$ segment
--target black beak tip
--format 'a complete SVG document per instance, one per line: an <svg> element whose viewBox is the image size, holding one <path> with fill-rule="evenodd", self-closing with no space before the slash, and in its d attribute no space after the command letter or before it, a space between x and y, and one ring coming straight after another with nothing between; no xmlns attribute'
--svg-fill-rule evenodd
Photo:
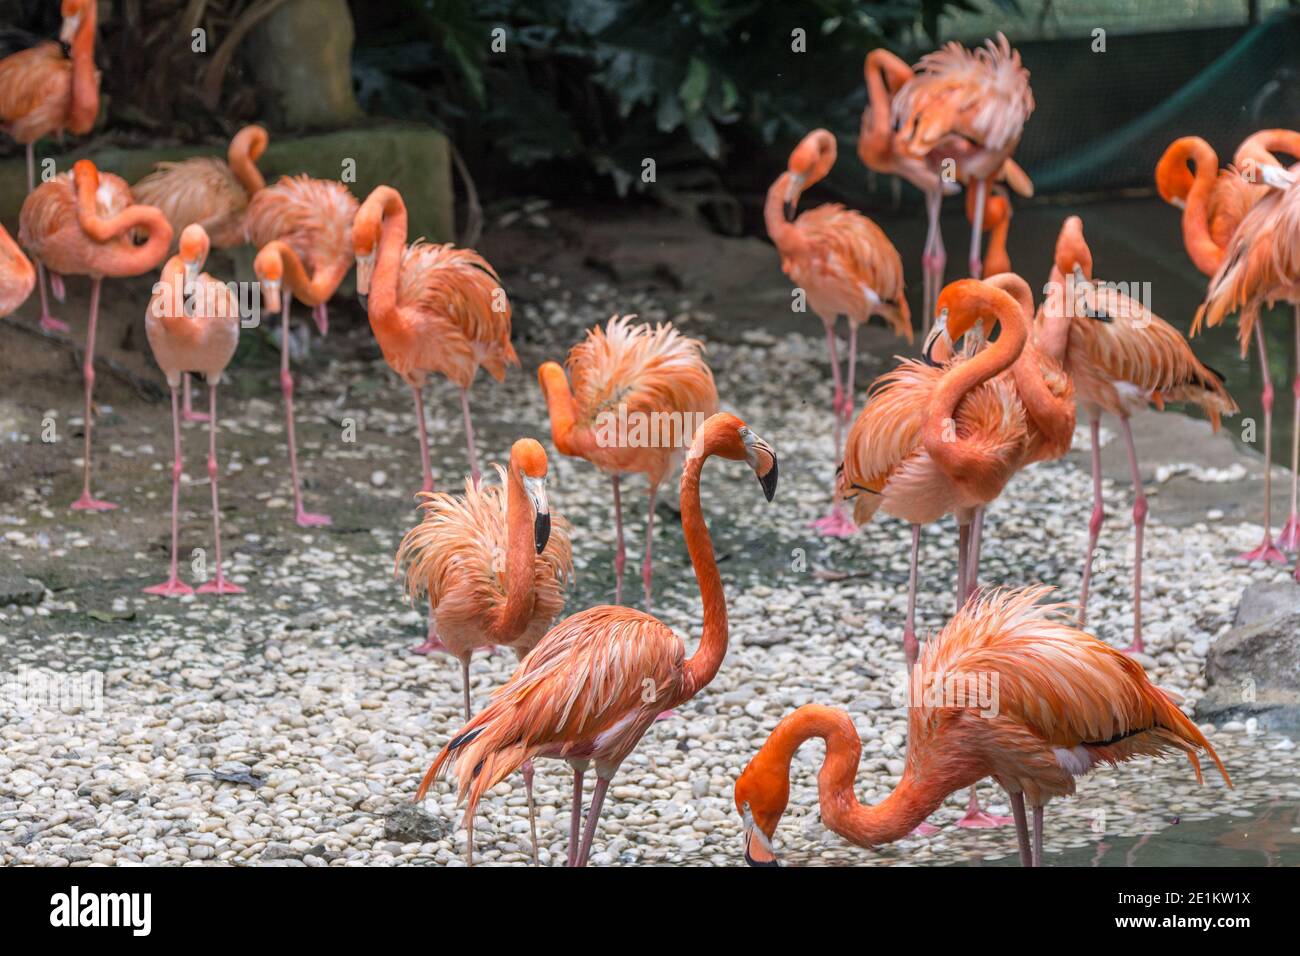
<svg viewBox="0 0 1300 956"><path fill-rule="evenodd" d="M363 309L368 309L368 295L358 293L357 296L359 303Z"/></svg>
<svg viewBox="0 0 1300 956"><path fill-rule="evenodd" d="M539 554L543 552L549 540L551 528L551 522L549 513L536 514L535 521L535 538L536 550Z"/></svg>
<svg viewBox="0 0 1300 956"><path fill-rule="evenodd" d="M767 501L770 502L774 499L778 480L778 465L777 460L774 455L771 466L767 473L759 477L759 482Z"/></svg>
<svg viewBox="0 0 1300 956"><path fill-rule="evenodd" d="M783 205L783 209L784 215L787 221L793 221L795 218L796 208L796 204L787 200Z"/></svg>
<svg viewBox="0 0 1300 956"><path fill-rule="evenodd" d="M927 366L934 367L939 367L939 363L932 357L932 350L934 345L937 340L937 336L934 336L925 343L922 354L922 360Z"/></svg>

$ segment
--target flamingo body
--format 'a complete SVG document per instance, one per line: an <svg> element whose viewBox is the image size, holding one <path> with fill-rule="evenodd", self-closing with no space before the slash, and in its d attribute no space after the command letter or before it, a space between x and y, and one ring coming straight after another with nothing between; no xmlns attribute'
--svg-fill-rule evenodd
<svg viewBox="0 0 1300 956"><path fill-rule="evenodd" d="M9 315L25 302L34 287L36 275L33 265L4 227L0 224L0 316Z"/></svg>

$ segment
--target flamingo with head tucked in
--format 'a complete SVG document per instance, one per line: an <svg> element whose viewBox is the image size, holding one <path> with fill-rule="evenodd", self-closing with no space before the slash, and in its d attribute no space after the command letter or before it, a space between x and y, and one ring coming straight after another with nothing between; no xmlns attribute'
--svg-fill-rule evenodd
<svg viewBox="0 0 1300 956"><path fill-rule="evenodd" d="M301 176L281 178L277 183L257 191L250 200L245 215L245 228L250 241L259 249L253 268L260 282L266 309L281 312L281 387L285 402L287 436L296 521L302 527L330 525L329 515L308 512L304 509L297 457L293 405L294 380L290 370L290 309L293 296L313 308L313 318L322 336L328 332L327 303L354 262L350 228L360 204L341 182Z"/></svg>
<svg viewBox="0 0 1300 956"><path fill-rule="evenodd" d="M433 485L422 392L430 373L440 373L459 386L471 476L476 483L480 478L467 393L480 366L498 382L503 381L507 367L520 365L511 341L511 307L498 275L475 250L418 242L406 245L407 212L399 192L387 186L378 186L358 209L351 236L358 265L358 295L365 296L372 329L388 364L412 388L420 437L424 492L432 491Z"/></svg>
<svg viewBox="0 0 1300 956"><path fill-rule="evenodd" d="M26 147L28 193L35 189L35 167L34 144L39 139L66 131L78 135L89 134L98 115L100 76L93 63L97 10L96 0L64 0L61 4L62 25L59 42L44 42L0 59L0 129ZM68 325L50 315L43 264L38 262L41 307L40 326L52 331L68 332ZM57 281L54 290L61 300L63 286ZM70 44L70 56L65 56L62 44Z"/></svg>
<svg viewBox="0 0 1300 956"><path fill-rule="evenodd" d="M950 794L991 776L1011 797L1022 866L1042 865L1044 808L1050 799L1074 794L1075 780L1102 764L1118 764L1139 757L1185 753L1201 783L1200 751L1207 753L1230 788L1227 770L1202 731L1176 706L1176 698L1154 686L1136 661L1061 620L1063 606L1037 603L1051 590L1042 586L990 592L961 610L927 646L909 682L907 752L903 773L893 791L876 806L861 806L853 792L862 747L851 718L842 710L809 703L782 719L735 783L734 802L743 822L744 859L755 866L778 866L771 840L788 803L791 760L802 742L815 736L826 740L826 755L817 778L822 821L855 846L874 846L902 839L937 809ZM992 715L980 692L956 697L942 689L969 686L974 679L996 689L996 710ZM1032 808L1034 831L1031 844L1026 807Z"/></svg>
<svg viewBox="0 0 1300 956"><path fill-rule="evenodd" d="M83 372L85 386L83 491L71 507L78 510L108 510L117 506L92 496L90 484L93 412L92 395L95 376L93 363L100 291L103 277L134 277L155 268L163 260L172 240L172 227L155 207L133 204L129 187L119 176L99 172L90 160L78 160L72 172L41 184L25 200L20 215L19 242L55 273L87 275L91 278L90 308ZM132 234L141 229L147 237L144 243L136 246Z"/></svg>
<svg viewBox="0 0 1300 956"><path fill-rule="evenodd" d="M728 638L726 599L700 500L700 481L703 464L711 455L744 462L754 471L769 502L775 493L778 473L775 451L736 416L721 412L709 418L697 431L683 470L680 493L683 532L703 601L703 626L696 652L688 658L681 640L671 629L649 614L619 606L597 606L571 616L552 628L522 661L507 683L495 692L490 703L462 728L437 755L415 795L421 801L433 781L454 764L461 799L466 798L467 857L472 863L474 814L483 795L529 760L544 756L567 760L575 772L568 861L570 866L586 865L609 781L662 711L688 702L713 680L726 654ZM585 829L579 846L583 774L594 763L597 780Z"/></svg>

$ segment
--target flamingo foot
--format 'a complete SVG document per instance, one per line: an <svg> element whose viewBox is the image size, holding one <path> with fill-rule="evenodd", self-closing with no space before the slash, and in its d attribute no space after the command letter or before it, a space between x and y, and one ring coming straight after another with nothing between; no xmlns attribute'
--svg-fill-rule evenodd
<svg viewBox="0 0 1300 956"><path fill-rule="evenodd" d="M42 315L39 320L39 326L44 330L57 333L70 333L70 327L67 323L55 318L50 315Z"/></svg>
<svg viewBox="0 0 1300 956"><path fill-rule="evenodd" d="M1013 818L1009 816L994 815L981 810L968 811L962 819L958 821L957 826L964 828L979 829L991 829L1005 826L1013 822Z"/></svg>
<svg viewBox="0 0 1300 956"><path fill-rule="evenodd" d="M439 638L430 638L421 644L410 649L412 653L426 655L436 653L450 653L445 644Z"/></svg>
<svg viewBox="0 0 1300 956"><path fill-rule="evenodd" d="M1250 551L1240 554L1237 558L1250 562L1259 561L1281 563L1286 563L1287 559L1284 553L1275 546L1270 535L1266 533L1260 545Z"/></svg>
<svg viewBox="0 0 1300 956"><path fill-rule="evenodd" d="M676 712L673 710L667 710L660 713L655 719L656 722L668 720L676 716Z"/></svg>
<svg viewBox="0 0 1300 956"><path fill-rule="evenodd" d="M194 593L193 588L173 576L166 582L144 588L143 593L158 595L166 597L175 597Z"/></svg>
<svg viewBox="0 0 1300 956"><path fill-rule="evenodd" d="M221 594L237 594L246 593L244 588L237 585L222 578L216 578L204 584L197 589L197 593L204 594L210 593Z"/></svg>
<svg viewBox="0 0 1300 956"><path fill-rule="evenodd" d="M1277 540L1277 547L1284 551L1293 551L1300 550L1300 518L1294 510L1289 516L1281 531Z"/></svg>
<svg viewBox="0 0 1300 956"><path fill-rule="evenodd" d="M295 519L297 524L301 527L305 527L328 526L332 524L332 520L330 516L324 514L312 513L299 508L296 513Z"/></svg>
<svg viewBox="0 0 1300 956"><path fill-rule="evenodd" d="M940 828L923 821L911 831L911 835L918 836L929 836L940 832Z"/></svg>
<svg viewBox="0 0 1300 956"><path fill-rule="evenodd" d="M92 497L89 492L84 492L80 497L69 506L74 510L106 511L118 508L116 504Z"/></svg>
<svg viewBox="0 0 1300 956"><path fill-rule="evenodd" d="M858 527L837 507L825 516L812 522L810 526L823 536L840 537L849 537L856 533Z"/></svg>

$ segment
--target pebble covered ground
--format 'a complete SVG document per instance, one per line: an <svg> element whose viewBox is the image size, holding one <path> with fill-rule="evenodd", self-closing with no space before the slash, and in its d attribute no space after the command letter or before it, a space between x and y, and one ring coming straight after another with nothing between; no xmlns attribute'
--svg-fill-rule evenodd
<svg viewBox="0 0 1300 956"><path fill-rule="evenodd" d="M460 669L453 659L409 654L423 634L422 614L402 603L391 557L415 510L407 507L420 472L408 392L377 358L350 359L347 341L299 365L299 432L306 473L320 460L346 459L350 481L309 490L309 503L350 501L367 519L331 529L300 529L291 522L279 406L266 400L227 401L222 426L244 453L223 457L224 474L257 473L255 500L233 502L227 538L228 573L248 594L166 600L138 593L164 570L156 548L119 554L103 572L122 584L112 591L46 587L35 604L0 606L0 673L13 683L56 670L81 681L102 673L102 697L52 709L0 694L0 864L463 865L464 836L451 785L438 784L420 809L410 801L431 757L461 725ZM514 437L533 434L550 447L546 414L533 373L542 358L559 358L585 327L617 311L678 320L685 332L706 338L723 401L773 444L780 457L780 487L768 505L748 468L716 459L706 467L702 494L730 603L731 649L713 685L650 731L614 781L594 843L592 865L740 864L740 822L731 799L734 779L782 715L812 701L849 710L864 741L857 796L870 803L886 795L904 766L906 715L899 702L909 537L905 526L885 518L846 540L818 538L807 526L826 506L833 467L828 375L820 329L778 338L758 330L727 341L710 339L710 315L680 303L594 286L578 293L556 288L521 308L531 337L519 347L524 366L499 386L481 376L473 394L484 462L501 460ZM1118 835L1149 834L1182 820L1251 813L1271 799L1300 797L1300 760L1290 739L1236 723L1205 728L1234 776L1231 792L1214 776L1199 788L1187 762L1141 760L1082 779L1076 798L1052 803L1047 813L1046 856ZM1157 683L1193 703L1203 690L1206 647L1228 627L1245 584L1284 579L1288 569L1245 565L1229 557L1259 540L1258 525L1163 527L1156 485L1147 535L1146 664ZM1055 582L1064 600L1076 599L1091 496L1090 476L1071 462L1037 465L1014 480L987 517L983 583ZM851 846L821 826L815 789L822 744L810 740L794 763L790 808L777 834L778 853L789 864L933 864L999 860L1015 853L1014 832L958 830L966 793L955 794L933 819L941 831L871 851ZM552 456L551 503L573 523L577 579L568 604L571 611L612 599L612 535L609 483L584 462ZM49 483L38 483L0 511L6 549L22 567L38 567L98 547L94 517L68 512ZM1128 489L1107 486L1108 523L1089 616L1094 632L1118 645L1129 643L1131 550ZM694 646L701 614L694 579L667 502L656 525L656 613ZM530 858L524 791L518 778L494 789L475 824L478 863L523 864ZM950 613L956 531L949 524L922 535L919 627L937 631ZM536 776L541 863L560 866L565 855L571 777L566 764L543 761ZM457 396L440 381L428 395L440 488L458 483L465 466ZM118 445L109 454L155 460L155 480L135 504L160 535L165 532L167 436L148 444ZM644 502L635 480L624 497L629 534L628 593L638 598ZM207 519L206 475L195 458L187 474L185 557ZM474 659L471 690L476 706L510 674L512 653ZM986 781L980 794L997 812L1008 812L1004 794ZM355 442L336 437L349 419L357 423Z"/></svg>

